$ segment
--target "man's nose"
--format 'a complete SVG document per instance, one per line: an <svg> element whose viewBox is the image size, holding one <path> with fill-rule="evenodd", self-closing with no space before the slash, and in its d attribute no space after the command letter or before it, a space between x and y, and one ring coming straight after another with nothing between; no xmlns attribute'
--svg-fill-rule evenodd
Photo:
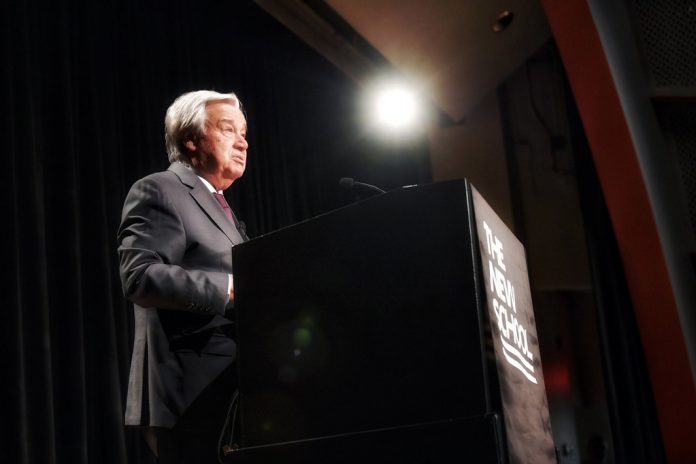
<svg viewBox="0 0 696 464"><path fill-rule="evenodd" d="M238 149L245 150L248 148L248 144L247 140L243 137L238 137L235 144Z"/></svg>

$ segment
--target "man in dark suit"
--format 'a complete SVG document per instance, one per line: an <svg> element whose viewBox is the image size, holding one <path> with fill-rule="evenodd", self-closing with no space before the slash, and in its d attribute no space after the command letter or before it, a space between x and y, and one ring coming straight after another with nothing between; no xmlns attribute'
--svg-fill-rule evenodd
<svg viewBox="0 0 696 464"><path fill-rule="evenodd" d="M165 120L165 140L171 165L167 171L155 173L137 181L132 187L125 201L118 236L121 279L125 296L134 303L135 335L125 417L125 425L146 426L148 441L162 462L217 462L217 442L236 383L234 367L236 348L232 335L231 304L234 298L231 247L246 239L222 193L244 172L248 145L246 139L246 122L237 96L209 91L197 91L182 95L168 108Z"/></svg>

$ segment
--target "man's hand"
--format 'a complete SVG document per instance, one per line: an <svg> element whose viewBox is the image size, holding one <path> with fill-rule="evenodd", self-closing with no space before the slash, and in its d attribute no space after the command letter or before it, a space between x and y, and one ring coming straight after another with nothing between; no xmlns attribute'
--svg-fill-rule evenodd
<svg viewBox="0 0 696 464"><path fill-rule="evenodd" d="M232 274L229 274L229 283L228 288L229 300L232 304L234 301L234 287L233 278Z"/></svg>

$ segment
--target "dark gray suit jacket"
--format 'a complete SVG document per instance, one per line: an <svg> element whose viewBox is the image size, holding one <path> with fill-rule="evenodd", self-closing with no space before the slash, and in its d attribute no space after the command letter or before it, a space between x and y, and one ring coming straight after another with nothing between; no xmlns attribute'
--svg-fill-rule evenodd
<svg viewBox="0 0 696 464"><path fill-rule="evenodd" d="M118 236L121 280L125 296L134 303L135 336L129 381L125 420L126 425L172 426L203 389L235 360L236 347L231 337L225 335L233 321L224 316L231 308L228 296L228 275L232 273L232 247L244 240L210 192L193 171L181 164L175 163L166 171L153 174L138 181L133 185L125 201Z"/></svg>

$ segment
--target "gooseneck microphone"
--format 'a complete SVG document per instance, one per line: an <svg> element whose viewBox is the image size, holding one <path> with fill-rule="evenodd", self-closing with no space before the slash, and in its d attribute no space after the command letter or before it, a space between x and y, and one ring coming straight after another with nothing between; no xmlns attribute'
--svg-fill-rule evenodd
<svg viewBox="0 0 696 464"><path fill-rule="evenodd" d="M386 193L385 190L373 185L361 182L356 181L352 178L344 177L340 179L339 184L341 187L350 189L356 187L372 191L381 194Z"/></svg>

